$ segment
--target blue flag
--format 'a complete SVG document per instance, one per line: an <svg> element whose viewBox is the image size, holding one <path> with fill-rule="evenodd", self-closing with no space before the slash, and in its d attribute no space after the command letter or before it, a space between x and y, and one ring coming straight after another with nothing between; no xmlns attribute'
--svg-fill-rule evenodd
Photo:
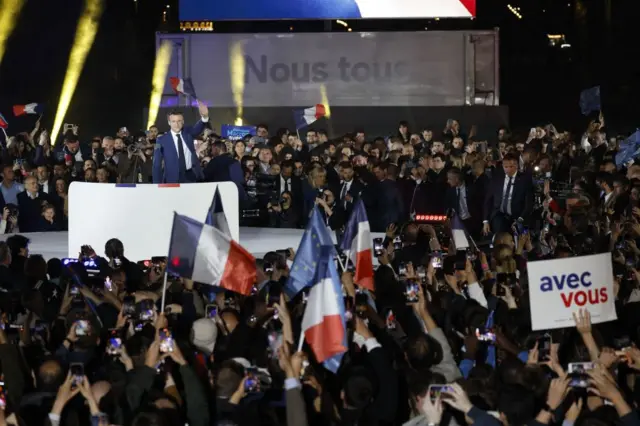
<svg viewBox="0 0 640 426"><path fill-rule="evenodd" d="M580 97L579 104L583 115L587 115L592 112L601 110L600 86L596 86L589 89L586 89L581 92Z"/></svg>
<svg viewBox="0 0 640 426"><path fill-rule="evenodd" d="M317 206L314 209L297 251L290 271L289 278L284 288L287 295L291 298L295 297L302 289L313 285L315 276L318 268L318 261L322 255L328 255L332 257L335 255L335 248L329 230L323 220Z"/></svg>
<svg viewBox="0 0 640 426"><path fill-rule="evenodd" d="M615 159L616 166L620 169L628 162L634 159L640 155L640 129L633 134L625 140L620 144L618 153L616 154Z"/></svg>
<svg viewBox="0 0 640 426"><path fill-rule="evenodd" d="M210 225L219 230L225 235L230 236L230 231L229 226L227 221L218 187L216 185L214 196L208 213L205 222L206 225Z"/></svg>

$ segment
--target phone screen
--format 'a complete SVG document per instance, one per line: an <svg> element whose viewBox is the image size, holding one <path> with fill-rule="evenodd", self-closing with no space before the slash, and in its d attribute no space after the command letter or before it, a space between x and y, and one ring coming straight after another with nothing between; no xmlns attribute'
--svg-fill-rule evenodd
<svg viewBox="0 0 640 426"><path fill-rule="evenodd" d="M495 332L493 329L487 329L483 327L481 328L476 328L476 336L478 340L488 342L494 342L496 341L496 337Z"/></svg>
<svg viewBox="0 0 640 426"><path fill-rule="evenodd" d="M6 393L4 381L0 381L0 409L4 410L6 407Z"/></svg>
<svg viewBox="0 0 640 426"><path fill-rule="evenodd" d="M131 296L126 296L123 300L123 314L127 317L132 317L134 316L136 312L135 303L135 297Z"/></svg>
<svg viewBox="0 0 640 426"><path fill-rule="evenodd" d="M419 299L419 293L420 289L419 284L415 282L407 279L405 289L405 297L407 303L417 303Z"/></svg>
<svg viewBox="0 0 640 426"><path fill-rule="evenodd" d="M545 361L549 358L551 350L552 340L551 336L548 333L543 336L538 338L537 342L538 344L538 358L541 362Z"/></svg>
<svg viewBox="0 0 640 426"><path fill-rule="evenodd" d="M172 337L171 333L168 329L164 329L159 331L160 343L160 352L165 353L169 353L173 351L174 347L174 341Z"/></svg>
<svg viewBox="0 0 640 426"><path fill-rule="evenodd" d="M441 269L443 265L442 258L442 253L438 252L434 252L432 255L431 260L431 264L434 269Z"/></svg>
<svg viewBox="0 0 640 426"><path fill-rule="evenodd" d="M84 367L82 363L74 363L70 364L70 372L73 377L74 384L76 385L80 383L84 378Z"/></svg>
<svg viewBox="0 0 640 426"><path fill-rule="evenodd" d="M438 384L434 384L429 386L429 390L428 390L431 401L436 401L438 398L443 396L443 393L449 393L453 392L453 387L449 385Z"/></svg>
<svg viewBox="0 0 640 426"><path fill-rule="evenodd" d="M245 392L249 393L259 392L259 380L257 376L257 370L254 368L247 368L245 376L246 377L245 382Z"/></svg>
<svg viewBox="0 0 640 426"><path fill-rule="evenodd" d="M107 354L112 355L116 355L120 353L122 348L122 339L119 337L115 336L111 336L108 341L106 350Z"/></svg>
<svg viewBox="0 0 640 426"><path fill-rule="evenodd" d="M373 241L374 256L379 257L383 255L383 249L384 251L383 243L383 239L381 238L374 238Z"/></svg>
<svg viewBox="0 0 640 426"><path fill-rule="evenodd" d="M88 321L86 320L78 320L77 322L76 320L75 332L77 336L85 336L89 334L89 332L90 326Z"/></svg>
<svg viewBox="0 0 640 426"><path fill-rule="evenodd" d="M216 317L217 315L217 306L212 304L210 304L206 306L206 317L212 319Z"/></svg>

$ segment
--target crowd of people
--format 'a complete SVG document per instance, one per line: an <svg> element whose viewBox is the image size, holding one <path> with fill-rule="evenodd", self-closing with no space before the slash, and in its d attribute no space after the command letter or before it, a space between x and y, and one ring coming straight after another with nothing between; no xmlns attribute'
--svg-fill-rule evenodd
<svg viewBox="0 0 640 426"><path fill-rule="evenodd" d="M638 424L636 374L640 369L640 318L634 311L639 301L640 165L616 166L615 157L621 139L606 135L603 117L592 121L583 136L558 131L551 125L533 128L521 139L500 128L494 140L477 140L473 127L466 135L454 119L442 129L424 129L414 134L403 121L391 137L374 137L361 130L331 140L323 130L305 129L303 142L298 133L280 129L272 135L267 125L258 125L256 134L228 142L207 128L208 113L201 107L202 123L188 130L180 113L169 116L171 131L161 136L155 126L139 136L122 127L115 137L94 137L89 145L80 140L81 130L71 125L54 147L44 129L9 137L4 148L1 190L4 208L0 229L14 234L0 244L0 368L0 424L35 425L292 425L585 425ZM170 276L164 310L160 309L167 258L127 259L125 248L117 238L106 243L104 259L87 246L80 247L77 259L47 259L29 252L29 239L18 233L65 229L68 184L73 181L108 183L157 183L171 181L234 181L239 189L243 225L303 228L316 207L339 239L356 201L363 200L371 229L387 235L374 252L377 259L373 291L357 288L352 271L344 270L340 278L348 314L348 350L335 375L318 363L307 343L298 348L307 290L290 299L284 292L295 251L273 244L274 251L257 260L258 274L252 296L243 296L209 284ZM612 254L617 321L592 325L589 310L576 311L573 328L532 332L527 274L527 262L608 252ZM460 253L451 245L451 216L458 217L476 244ZM173 159L168 155L172 135L177 147ZM408 282L417 284L412 294L406 291Z"/></svg>

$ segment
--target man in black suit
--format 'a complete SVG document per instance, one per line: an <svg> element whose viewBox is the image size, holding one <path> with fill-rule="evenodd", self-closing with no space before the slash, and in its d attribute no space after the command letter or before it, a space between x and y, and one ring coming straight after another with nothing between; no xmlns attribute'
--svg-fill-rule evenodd
<svg viewBox="0 0 640 426"><path fill-rule="evenodd" d="M465 176L459 168L454 167L448 170L447 175L447 182L450 186L447 190L445 198L445 204L447 209L454 210L462 221L468 233L474 237L478 235L482 227L482 202L478 202L478 197L470 179L465 179Z"/></svg>
<svg viewBox="0 0 640 426"><path fill-rule="evenodd" d="M401 222L403 218L402 207L402 200L400 191L395 181L388 179L387 174L388 163L382 162L374 166L373 172L378 182L376 189L378 195L377 200L376 217L373 222L377 225L375 229L379 231L383 231L392 223L397 224Z"/></svg>
<svg viewBox="0 0 640 426"><path fill-rule="evenodd" d="M294 175L293 171L294 169L294 164L293 160L286 160L281 163L281 173L275 181L277 194L281 198L283 193L289 192L291 197L291 203L294 209L301 211L303 202L302 187L302 183L299 177Z"/></svg>
<svg viewBox="0 0 640 426"><path fill-rule="evenodd" d="M36 177L32 176L28 176L24 181L25 190L17 195L19 214L18 224L21 232L35 232L38 228L42 212L42 205L49 202L49 198L46 193L40 191Z"/></svg>
<svg viewBox="0 0 640 426"><path fill-rule="evenodd" d="M355 178L355 174L353 166L350 162L344 161L339 164L340 184L332 191L336 197L336 203L345 211L346 221L350 217L355 201L359 199L361 194L365 187L365 185Z"/></svg>
<svg viewBox="0 0 640 426"><path fill-rule="evenodd" d="M488 235L491 231L495 233L502 232L509 232L515 220L526 223L532 213L534 200L532 177L529 174L518 172L519 158L511 154L507 154L503 159L502 166L504 173L500 173L494 176L488 188L484 205L484 215L483 234Z"/></svg>

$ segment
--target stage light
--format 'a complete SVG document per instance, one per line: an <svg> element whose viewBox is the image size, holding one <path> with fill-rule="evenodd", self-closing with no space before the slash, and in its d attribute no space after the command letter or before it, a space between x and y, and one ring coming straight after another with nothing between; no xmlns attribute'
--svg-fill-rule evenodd
<svg viewBox="0 0 640 426"><path fill-rule="evenodd" d="M77 26L75 39L71 51L68 65L51 134L52 145L56 142L58 135L79 80L87 56L94 42L99 26L99 21L103 11L103 4L102 0L86 0L85 8Z"/></svg>
<svg viewBox="0 0 640 426"><path fill-rule="evenodd" d="M171 61L173 43L168 40L164 40L161 45L156 54L152 83L152 89L150 99L148 121L146 129L148 129L155 124L160 106L168 71Z"/></svg>
<svg viewBox="0 0 640 426"><path fill-rule="evenodd" d="M237 41L231 46L230 53L230 65L231 87L233 95L234 103L236 107L236 122L242 122L243 114L243 98L245 87L245 66L244 47L242 41Z"/></svg>
<svg viewBox="0 0 640 426"><path fill-rule="evenodd" d="M0 62L1 64L5 52L8 39L12 34L18 19L21 10L26 0L2 0L0 3Z"/></svg>

